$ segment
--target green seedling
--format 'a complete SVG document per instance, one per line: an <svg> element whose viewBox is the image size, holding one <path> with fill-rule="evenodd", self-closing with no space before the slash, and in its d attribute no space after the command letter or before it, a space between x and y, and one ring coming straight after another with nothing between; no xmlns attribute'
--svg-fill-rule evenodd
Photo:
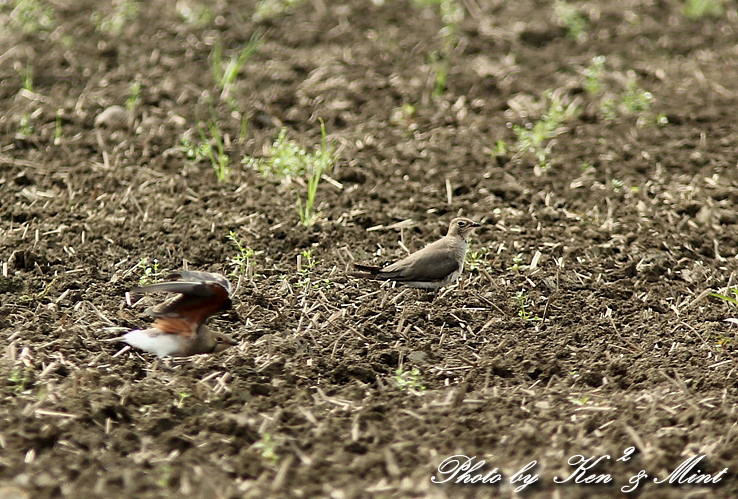
<svg viewBox="0 0 738 499"><path fill-rule="evenodd" d="M638 87L636 75L633 71L628 71L625 87L617 93L606 92L600 97L599 110L602 117L607 121L612 121L619 116L637 114L639 126L645 124L644 117L650 110L653 97L651 93ZM606 60L604 56L598 56L592 59L591 65L583 69L583 87L589 96L597 96L603 93L603 84L602 77L606 70L605 66ZM657 115L651 123L661 126L668 124L668 119L662 114Z"/></svg>
<svg viewBox="0 0 738 499"><path fill-rule="evenodd" d="M565 106L555 94L549 92L547 96L548 108L545 114L538 120L525 126L513 125L512 129L517 138L517 155L532 154L537 160L539 166L545 168L549 166L548 155L552 146L551 139L564 132L563 123L576 115L578 111L576 104L572 103Z"/></svg>
<svg viewBox="0 0 738 499"><path fill-rule="evenodd" d="M186 24L197 28L201 28L210 25L214 18L214 15L212 9L204 5L195 2L177 1L176 6L178 12Z"/></svg>
<svg viewBox="0 0 738 499"><path fill-rule="evenodd" d="M394 124L411 130L415 128L414 115L416 112L416 108L411 104L406 103L392 111L390 118L390 122Z"/></svg>
<svg viewBox="0 0 738 499"><path fill-rule="evenodd" d="M621 95L622 104L628 113L640 113L650 111L650 102L653 98L651 93L643 90L638 87L634 76L627 81L626 88Z"/></svg>
<svg viewBox="0 0 738 499"><path fill-rule="evenodd" d="M192 396L191 395L185 392L180 392L176 394L178 398L177 399L174 404L178 408L183 408L185 404L185 400Z"/></svg>
<svg viewBox="0 0 738 499"><path fill-rule="evenodd" d="M130 84L128 91L128 96L126 100L126 106L125 106L128 111L132 111L137 108L141 100L141 84L139 81L135 81Z"/></svg>
<svg viewBox="0 0 738 499"><path fill-rule="evenodd" d="M229 259L229 264L235 267L231 274L235 276L240 274L245 275L250 275L252 269L251 260L254 255L254 250L248 247L244 247L241 243L236 233L231 230L226 237L230 240L238 252L236 256Z"/></svg>
<svg viewBox="0 0 738 499"><path fill-rule="evenodd" d="M319 215L312 211L317 190L322 174L323 170L327 167L332 165L333 159L332 152L328 150L324 124L321 119L321 147L316 159L312 164L312 170L307 172L306 196L304 202L298 192L297 199L297 208L301 223L305 226L311 226L317 219Z"/></svg>
<svg viewBox="0 0 738 499"><path fill-rule="evenodd" d="M405 390L410 389L420 391L425 390L425 386L420 382L421 378L420 371L416 368L414 368L409 371L405 371L401 368L397 368L392 379L400 390Z"/></svg>
<svg viewBox="0 0 738 499"><path fill-rule="evenodd" d="M584 173L588 173L589 172L594 173L595 169L594 165L590 162L585 160L586 161L582 161L579 165L580 170Z"/></svg>
<svg viewBox="0 0 738 499"><path fill-rule="evenodd" d="M298 193L297 200L297 209L301 224L305 226L311 226L316 221L320 214L312 212L315 197L322 173L322 168L317 164L312 173L307 177L306 195L304 200Z"/></svg>
<svg viewBox="0 0 738 499"><path fill-rule="evenodd" d="M483 245L479 250L469 250L466 254L466 262L467 268L471 271L482 269L488 272L491 272L491 268L488 264L489 248Z"/></svg>
<svg viewBox="0 0 738 499"><path fill-rule="evenodd" d="M29 92L33 90L33 81L34 69L32 64L29 62L19 70L19 75L21 79L21 84L23 89Z"/></svg>
<svg viewBox="0 0 738 499"><path fill-rule="evenodd" d="M34 133L34 128L31 117L28 113L23 113L20 117L19 121L19 125L17 131L17 136L22 139L30 137Z"/></svg>
<svg viewBox="0 0 738 499"><path fill-rule="evenodd" d="M298 258L297 271L299 278L295 284L296 289L297 288L305 289L311 287L314 289L328 289L330 286L330 282L328 279L320 280L313 280L313 275L317 262L313 255L313 249L306 249L301 251Z"/></svg>
<svg viewBox="0 0 738 499"><path fill-rule="evenodd" d="M7 379L8 383L13 385L13 389L14 393L19 394L25 392L30 379L27 371L16 368L13 368L10 373Z"/></svg>
<svg viewBox="0 0 738 499"><path fill-rule="evenodd" d="M441 96L446 89L449 66L448 61L446 56L434 51L429 56L431 70L434 76L434 83L432 93L432 97L436 98Z"/></svg>
<svg viewBox="0 0 738 499"><path fill-rule="evenodd" d="M694 20L700 19L706 16L718 17L723 14L723 8L724 0L684 0L682 11L685 16Z"/></svg>
<svg viewBox="0 0 738 499"><path fill-rule="evenodd" d="M55 145L59 145L61 142L63 130L62 129L62 125L61 110L57 110L55 118L54 144Z"/></svg>
<svg viewBox="0 0 738 499"><path fill-rule="evenodd" d="M728 291L731 295L725 295L716 292L710 293L710 296L717 298L731 304L738 306L738 286L733 288L729 288Z"/></svg>
<svg viewBox="0 0 738 499"><path fill-rule="evenodd" d="M329 279L322 279L324 280L319 280L314 282L313 285L313 289L330 289L332 285L332 281Z"/></svg>
<svg viewBox="0 0 738 499"><path fill-rule="evenodd" d="M159 263L157 259L152 259L150 265L148 257L143 257L139 262L137 266L143 270L143 274L139 277L139 286L145 286L153 283L160 277L162 273L159 269Z"/></svg>
<svg viewBox="0 0 738 499"><path fill-rule="evenodd" d="M269 434L264 433L259 441L255 442L253 445L254 449L259 450L261 454L261 457L272 464L277 464L279 461L279 456L276 451L278 446L278 439Z"/></svg>
<svg viewBox="0 0 738 499"><path fill-rule="evenodd" d="M253 16L254 21L259 22L268 19L270 19L289 12L304 0L260 0L256 5Z"/></svg>
<svg viewBox="0 0 738 499"><path fill-rule="evenodd" d="M449 70L449 58L457 39L458 24L463 20L465 10L461 3L457 0L413 0L413 5L417 8L424 8L429 7L437 9L443 25L439 32L441 40L441 46L440 51L434 51L429 54L429 60L433 77L433 88L431 94L433 98L440 97L447 88L447 81Z"/></svg>
<svg viewBox="0 0 738 499"><path fill-rule="evenodd" d="M601 79L604 71L604 67L606 59L604 56L597 56L592 59L592 64L584 69L583 73L584 75L584 83L583 85L586 92L590 95L596 95L600 93L602 85Z"/></svg>
<svg viewBox="0 0 738 499"><path fill-rule="evenodd" d="M616 98L612 97L605 98L601 101L600 110L606 120L611 121L620 115L636 114L640 124L643 124L642 120L650 110L650 103L653 97L651 93L639 88L635 77L631 76L626 83L626 87ZM659 124L659 119L655 118L652 123Z"/></svg>
<svg viewBox="0 0 738 499"><path fill-rule="evenodd" d="M585 396L577 397L572 396L567 399L572 403L576 405L581 406L582 406L586 405L589 400L589 396Z"/></svg>
<svg viewBox="0 0 738 499"><path fill-rule="evenodd" d="M160 464L155 470L155 474L158 476L155 482L157 486L161 488L165 488L169 487L171 476L172 478L173 468L168 464Z"/></svg>
<svg viewBox="0 0 738 499"><path fill-rule="evenodd" d="M298 279L295 283L295 288L302 289L311 288L315 290L323 290L331 288L332 282L328 279L317 280L313 281L309 275L305 275L305 276Z"/></svg>
<svg viewBox="0 0 738 499"><path fill-rule="evenodd" d="M195 143L183 135L180 139L181 149L189 161L198 161L204 159L208 159L208 153L210 146L206 143Z"/></svg>
<svg viewBox="0 0 738 499"><path fill-rule="evenodd" d="M37 293L33 293L29 295L22 295L18 298L23 302L35 300L38 301L46 297L54 287L57 281L57 277L54 277L44 288L43 290Z"/></svg>
<svg viewBox="0 0 738 499"><path fill-rule="evenodd" d="M563 26L568 36L576 41L581 42L587 40L587 32L586 34L587 23L577 7L568 3L563 0L556 0L554 3L554 12L558 20L559 24Z"/></svg>
<svg viewBox="0 0 738 499"><path fill-rule="evenodd" d="M250 40L242 50L236 54L232 54L224 68L222 57L222 43L218 40L213 47L211 54L211 70L213 78L216 83L221 90L221 99L225 99L229 97L232 86L242 67L255 51L259 45L261 34L257 31L252 36Z"/></svg>
<svg viewBox="0 0 738 499"><path fill-rule="evenodd" d="M507 268L507 270L516 271L520 270L523 265L522 266L523 258L522 254L519 254L514 257L513 258L513 265Z"/></svg>
<svg viewBox="0 0 738 499"><path fill-rule="evenodd" d="M325 126L321 119L321 145L313 153L309 153L287 138L285 129L281 130L277 140L273 143L267 158L255 158L247 156L243 158L242 163L255 170L265 177L277 180L285 180L293 186L297 198L296 205L301 225L311 226L318 218L320 214L312 212L318 188L323 172L332 167L335 158L332 149L327 145ZM304 179L306 191L304 198L301 194L298 184L292 180L295 176Z"/></svg>
<svg viewBox="0 0 738 499"><path fill-rule="evenodd" d="M413 5L419 8L430 7L437 7L442 20L446 24L456 23L463 19L464 13L464 9L461 3L457 0L413 0Z"/></svg>
<svg viewBox="0 0 738 499"><path fill-rule="evenodd" d="M618 115L617 109L618 105L615 99L611 97L605 97L600 103L600 111L606 121L611 121L615 119Z"/></svg>
<svg viewBox="0 0 738 499"><path fill-rule="evenodd" d="M727 337L722 336L718 336L716 340L715 339L715 344L720 347L723 348L730 344L732 341L732 339Z"/></svg>
<svg viewBox="0 0 738 499"><path fill-rule="evenodd" d="M54 27L54 20L53 11L43 3L36 0L11 0L9 4L13 7L7 18L7 25L18 29L25 34L33 34L42 31L52 31Z"/></svg>
<svg viewBox="0 0 738 499"><path fill-rule="evenodd" d="M448 62L444 59L439 59L434 65L434 74L435 72L434 85L432 95L435 98L441 96L445 90L447 86L448 66Z"/></svg>
<svg viewBox="0 0 738 499"><path fill-rule="evenodd" d="M243 143L247 137L248 127L249 122L247 117L245 116L241 116L241 123L239 132L238 141L239 143Z"/></svg>
<svg viewBox="0 0 738 499"><path fill-rule="evenodd" d="M271 147L267 158L255 158L247 156L243 158L242 163L253 169L266 178L277 180L283 180L295 176L304 175L307 170L307 166L311 159L307 152L296 144L287 138L287 130L282 128L277 138Z"/></svg>
<svg viewBox="0 0 738 499"><path fill-rule="evenodd" d="M313 256L313 249L307 249L300 252L300 265L298 271L298 273L305 275L310 273L315 269L316 262Z"/></svg>
<svg viewBox="0 0 738 499"><path fill-rule="evenodd" d="M538 316L532 315L527 311L527 307L528 297L523 291L518 291L515 296L518 303L518 316L526 321L539 321L541 320Z"/></svg>
<svg viewBox="0 0 738 499"><path fill-rule="evenodd" d="M413 5L417 8L433 7L437 8L443 25L439 33L444 40L445 50L450 49L450 45L453 41L459 23L463 20L465 11L461 2L457 0L413 0Z"/></svg>
<svg viewBox="0 0 738 499"><path fill-rule="evenodd" d="M314 289L323 289L328 287L327 280L322 281L318 280L313 282L312 276L317 262L313 255L313 249L307 249L300 251L297 261L297 273L299 277L294 286L297 288L305 289L311 287Z"/></svg>
<svg viewBox="0 0 738 499"><path fill-rule="evenodd" d="M212 119L204 124L197 117L197 127L201 140L201 150L206 158L208 158L218 181L221 182L227 180L230 175L230 159L224 149L224 141L212 109L211 110ZM215 149L211 144L211 139L215 144ZM209 140L206 132L209 132L210 138Z"/></svg>
<svg viewBox="0 0 738 499"><path fill-rule="evenodd" d="M112 4L113 10L108 16L103 16L98 12L92 13L92 19L97 25L98 30L108 35L117 36L121 34L125 27L131 25L133 19L138 15L138 3L132 0L113 0Z"/></svg>
<svg viewBox="0 0 738 499"><path fill-rule="evenodd" d="M506 142L502 140L499 140L495 142L495 146L493 149L493 155L496 156L506 156L508 153L508 148Z"/></svg>

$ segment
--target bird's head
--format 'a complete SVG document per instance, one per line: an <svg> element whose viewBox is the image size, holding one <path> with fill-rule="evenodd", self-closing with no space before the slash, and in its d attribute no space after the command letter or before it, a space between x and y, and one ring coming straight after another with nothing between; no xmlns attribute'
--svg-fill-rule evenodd
<svg viewBox="0 0 738 499"><path fill-rule="evenodd" d="M217 353L225 350L230 347L238 344L238 342L230 337L224 334L215 332L211 332L213 345L212 348L212 353Z"/></svg>
<svg viewBox="0 0 738 499"><path fill-rule="evenodd" d="M450 222L448 234L453 236L454 235L458 235L465 239L466 239L466 235L470 233L473 229L481 226L482 225L470 219L466 218L455 218Z"/></svg>

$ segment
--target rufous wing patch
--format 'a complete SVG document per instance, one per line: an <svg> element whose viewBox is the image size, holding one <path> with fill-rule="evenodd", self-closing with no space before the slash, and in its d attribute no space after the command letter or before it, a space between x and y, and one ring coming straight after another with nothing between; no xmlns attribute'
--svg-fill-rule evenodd
<svg viewBox="0 0 738 499"><path fill-rule="evenodd" d="M159 317L154 320L153 327L163 333L180 335L186 338L189 338L193 336L199 327L198 323L190 321L185 317Z"/></svg>

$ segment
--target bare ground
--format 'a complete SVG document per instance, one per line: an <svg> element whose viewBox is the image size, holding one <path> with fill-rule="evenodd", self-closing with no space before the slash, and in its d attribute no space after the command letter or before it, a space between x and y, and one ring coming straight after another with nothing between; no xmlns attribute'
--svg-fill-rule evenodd
<svg viewBox="0 0 738 499"><path fill-rule="evenodd" d="M738 492L737 385L735 327L723 321L738 312L729 302L709 296L711 290L730 295L738 265L738 144L735 4L729 3L718 17L686 18L678 1L573 2L583 33L549 2L461 2L459 21L445 28L439 9L405 2L307 2L255 19L255 2L219 2L208 10L196 2L71 2L56 0L22 23L12 1L0 9L0 167L0 416L0 495L14 491L32 497L250 497L281 496L366 497L481 497L514 495L509 476L534 459L539 480L525 490L530 497L615 497L641 469L650 475L635 492L643 497L734 497ZM233 274L236 308L212 322L242 342L224 354L176 363L173 371L151 371L151 359L110 340L146 323L145 302L127 301L125 293L149 273L185 266ZM424 293L349 279L343 274L352 260L388 262L441 236L449 219L459 213L482 221L463 280L432 299ZM300 226L293 187L262 176L241 164L243 156L262 157L284 125L290 138L309 150L320 142L320 118L339 159L317 191L318 221L311 227ZM454 454L476 456L504 477L495 485L432 484L442 460ZM219 183L207 158L197 155L198 120L216 122L233 171ZM515 126L551 121L552 100L577 110L551 129L537 155L521 148ZM257 34L260 41L224 96L211 71L214 48L220 45L224 64ZM596 485L555 484L573 470L566 460L575 455L612 457L591 471L612 474L612 483ZM704 455L698 469L711 474L728 469L717 485L657 484L689 456ZM253 252L249 271L238 272L230 231ZM97 115L114 104L130 108L126 120L95 125ZM630 461L616 461L629 446L636 449ZM605 56L596 79L594 57Z"/></svg>

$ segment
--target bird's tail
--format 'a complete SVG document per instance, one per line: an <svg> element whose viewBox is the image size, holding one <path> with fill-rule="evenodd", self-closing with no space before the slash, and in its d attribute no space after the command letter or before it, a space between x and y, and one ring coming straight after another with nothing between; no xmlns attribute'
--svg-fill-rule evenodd
<svg viewBox="0 0 738 499"><path fill-rule="evenodd" d="M358 264L354 263L354 268L359 272L348 272L347 275L351 277L357 278L376 279L382 279L382 269L381 267Z"/></svg>

